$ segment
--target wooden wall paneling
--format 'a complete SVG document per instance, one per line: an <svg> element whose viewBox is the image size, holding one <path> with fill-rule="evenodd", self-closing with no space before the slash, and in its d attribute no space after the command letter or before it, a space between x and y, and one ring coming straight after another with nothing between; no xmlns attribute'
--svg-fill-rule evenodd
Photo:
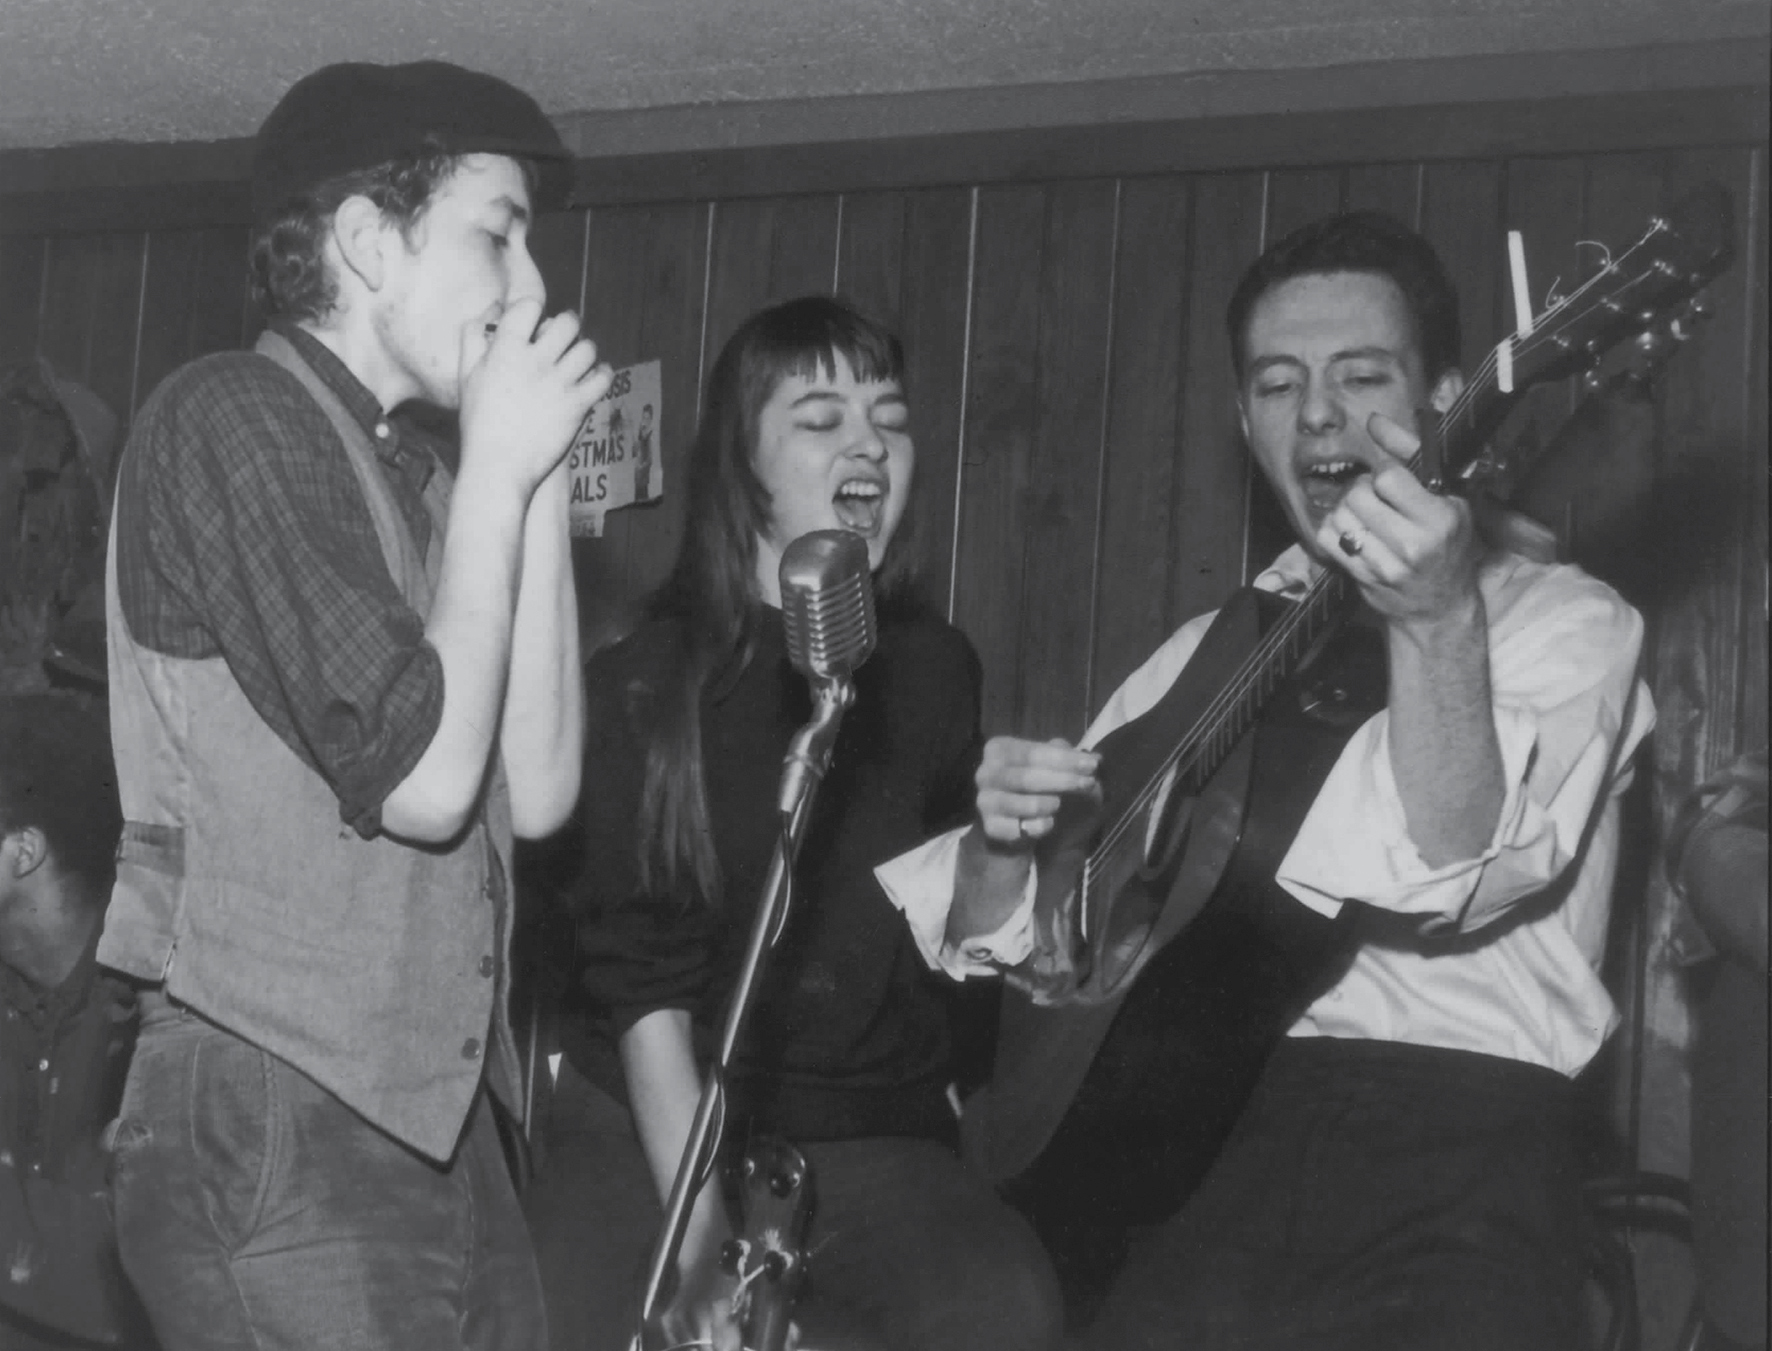
<svg viewBox="0 0 1772 1351"><path fill-rule="evenodd" d="M1397 162L1349 166L1345 177L1343 210L1382 210L1418 230L1421 224L1422 192L1425 171L1421 163Z"/></svg>
<svg viewBox="0 0 1772 1351"><path fill-rule="evenodd" d="M25 363L33 359L37 349L42 302L47 240L37 235L0 235L0 368Z"/></svg>
<svg viewBox="0 0 1772 1351"><path fill-rule="evenodd" d="M899 332L905 346L912 426L917 454L913 543L919 575L932 603L952 619L955 613L954 560L960 512L961 456L965 433L969 314L973 283L973 193L966 189L933 189L906 194L905 204Z"/></svg>
<svg viewBox="0 0 1772 1351"><path fill-rule="evenodd" d="M1040 546L1029 538L1028 491L1032 450L1039 417L1038 362L1040 344L1042 255L1045 241L1046 191L1038 186L983 189L978 194L962 489L958 515L954 619L973 641L984 665L984 727L987 735L1012 731L1031 736L1059 735L1072 729L1026 725L1019 720L1020 661L1027 552Z"/></svg>
<svg viewBox="0 0 1772 1351"><path fill-rule="evenodd" d="M838 270L838 221L841 198L833 194L785 198L777 206L775 228L769 243L769 293L764 304L807 294L830 294L834 291Z"/></svg>
<svg viewBox="0 0 1772 1351"><path fill-rule="evenodd" d="M664 496L653 505L625 509L611 514L627 531L626 581L637 596L661 583L675 557L682 533L688 451L698 419L710 209L707 204L685 202L652 207L648 210L637 359L661 362L658 463L663 474ZM593 229L592 252L596 253L596 235Z"/></svg>
<svg viewBox="0 0 1772 1351"><path fill-rule="evenodd" d="M50 240L39 351L62 375L76 379L94 391L121 420L130 413L142 295L144 233L118 233L60 236Z"/></svg>
<svg viewBox="0 0 1772 1351"><path fill-rule="evenodd" d="M841 202L835 290L897 331L901 322L900 295L903 284L907 194L894 191L849 194Z"/></svg>
<svg viewBox="0 0 1772 1351"><path fill-rule="evenodd" d="M1177 547L1177 493L1182 474L1181 394L1191 355L1186 343L1191 185L1184 176L1124 180L1120 203L1112 348L1109 363L1108 419L1102 489L1089 707L1091 716L1125 677L1167 636L1171 627L1171 591Z"/></svg>
<svg viewBox="0 0 1772 1351"><path fill-rule="evenodd" d="M543 213L536 218L528 236L528 249L542 277L547 293L545 312L550 315L570 309L583 318L586 244L589 212L581 209Z"/></svg>
<svg viewBox="0 0 1772 1351"><path fill-rule="evenodd" d="M1227 596L1271 560L1246 554L1247 497L1253 471L1243 445L1236 404L1236 385L1224 315L1238 276L1259 253L1264 180L1262 174L1202 175L1193 180L1193 205L1183 346L1187 363L1180 394L1179 487L1174 524L1173 573L1170 588L1170 627L1223 603Z"/></svg>
<svg viewBox="0 0 1772 1351"><path fill-rule="evenodd" d="M249 285L246 231L236 226L205 229L159 231L149 235L133 402L137 409L170 372L200 355L242 347Z"/></svg>
<svg viewBox="0 0 1772 1351"><path fill-rule="evenodd" d="M1265 248L1303 225L1343 210L1345 172L1339 167L1320 168L1274 170L1267 175L1267 193L1261 244Z"/></svg>
<svg viewBox="0 0 1772 1351"><path fill-rule="evenodd" d="M1505 228L1502 224L1502 167L1495 161L1469 160L1428 163L1423 176L1422 232L1437 250L1459 295L1462 325L1462 366L1467 374L1476 371L1502 335L1501 291L1507 286Z"/></svg>
<svg viewBox="0 0 1772 1351"><path fill-rule="evenodd" d="M1099 510L1110 337L1115 281L1118 186L1112 179L1058 184L1049 189L1042 261L1036 411L1024 525L1023 612L1016 722L1046 735L1080 736L1089 715L1094 601L1099 568Z"/></svg>
<svg viewBox="0 0 1772 1351"><path fill-rule="evenodd" d="M715 207L711 254L704 367L710 369L723 344L744 319L761 307L802 294L831 292L836 274L838 197L832 195L719 202Z"/></svg>

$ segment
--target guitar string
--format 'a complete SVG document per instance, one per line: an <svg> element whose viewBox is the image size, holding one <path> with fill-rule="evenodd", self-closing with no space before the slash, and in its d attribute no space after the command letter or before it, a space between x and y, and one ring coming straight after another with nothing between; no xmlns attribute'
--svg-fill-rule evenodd
<svg viewBox="0 0 1772 1351"><path fill-rule="evenodd" d="M1191 762L1225 733L1224 723L1234 704L1240 704L1255 685L1269 673L1265 669L1279 647L1291 641L1315 616L1330 579L1341 574L1326 573L1302 596L1297 609L1274 626L1272 642L1262 641L1185 737L1164 761L1086 859L1080 884L1086 899L1095 874L1112 862L1128 844L1133 825L1153 802L1184 760ZM1515 351L1527 357L1558 341L1545 328L1602 282L1624 271L1629 260L1645 249L1662 228L1658 224L1631 247L1541 314ZM1489 349L1473 376L1442 416L1442 427L1451 426L1470 412L1478 397L1484 394L1497 368L1496 349ZM1619 297L1646 282L1651 273L1646 270L1627 278L1608 295L1609 302L1622 309ZM1417 469L1421 458L1419 451L1408 464L1412 470Z"/></svg>

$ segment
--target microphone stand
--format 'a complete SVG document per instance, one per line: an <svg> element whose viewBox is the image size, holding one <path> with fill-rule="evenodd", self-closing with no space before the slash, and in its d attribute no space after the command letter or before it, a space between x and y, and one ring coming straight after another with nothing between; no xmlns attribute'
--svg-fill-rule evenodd
<svg viewBox="0 0 1772 1351"><path fill-rule="evenodd" d="M725 1122L727 1077L740 1035L754 1006L768 958L785 927L791 903L792 872L816 790L828 767L842 716L854 700L854 687L847 677L814 679L815 705L812 717L794 738L785 757L777 805L782 827L754 920L745 955L727 1010L717 1052L704 1077L702 1092L647 1271L634 1346L651 1351L650 1331L674 1292L676 1267L693 1202L715 1167Z"/></svg>

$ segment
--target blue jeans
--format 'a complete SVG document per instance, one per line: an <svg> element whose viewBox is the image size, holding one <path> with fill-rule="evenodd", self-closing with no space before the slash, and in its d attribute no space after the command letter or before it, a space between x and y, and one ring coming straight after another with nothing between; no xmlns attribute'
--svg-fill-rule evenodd
<svg viewBox="0 0 1772 1351"><path fill-rule="evenodd" d="M449 1164L435 1164L388 1137L291 1067L156 993L143 998L143 1023L124 1095L114 1163L113 1191L121 1256L167 1351L546 1351L547 1336L535 1261L501 1149L491 1103L483 1093Z"/></svg>

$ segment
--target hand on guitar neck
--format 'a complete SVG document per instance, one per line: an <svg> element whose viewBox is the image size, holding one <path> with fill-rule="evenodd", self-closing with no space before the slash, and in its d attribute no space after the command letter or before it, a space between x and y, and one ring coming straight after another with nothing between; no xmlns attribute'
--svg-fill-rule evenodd
<svg viewBox="0 0 1772 1351"><path fill-rule="evenodd" d="M1411 837L1426 863L1436 867L1479 855L1493 833L1504 796L1504 777L1489 688L1487 622L1477 578L1484 550L1471 505L1459 496L1432 493L1407 466L1420 448L1421 440L1381 413L1373 413L1366 426L1373 443L1390 458L1354 480L1335 507L1318 521L1313 553L1351 578L1364 601L1384 621L1390 671L1389 726L1390 759Z"/></svg>

